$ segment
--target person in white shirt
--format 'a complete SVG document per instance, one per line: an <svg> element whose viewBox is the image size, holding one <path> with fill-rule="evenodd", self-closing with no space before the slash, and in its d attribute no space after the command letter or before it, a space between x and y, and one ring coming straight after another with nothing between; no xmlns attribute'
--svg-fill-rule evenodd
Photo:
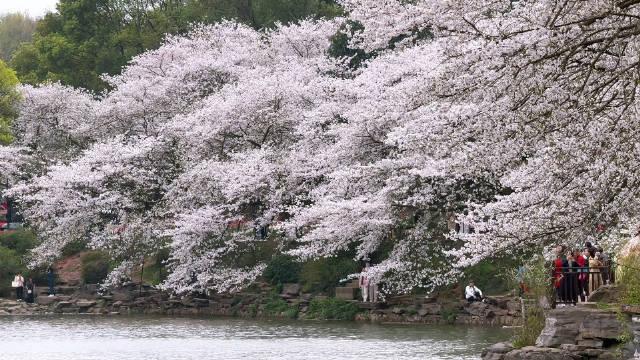
<svg viewBox="0 0 640 360"><path fill-rule="evenodd" d="M361 290L362 297L362 301L364 302L368 302L369 300L369 280L367 272L369 267L370 267L369 263L366 263L365 268L361 273L359 279L359 286Z"/></svg>
<svg viewBox="0 0 640 360"><path fill-rule="evenodd" d="M14 278L12 285L16 290L16 298L18 302L22 301L23 299L24 279L20 272Z"/></svg>
<svg viewBox="0 0 640 360"><path fill-rule="evenodd" d="M465 297L467 301L471 302L478 301L482 301L483 297L482 293L480 289L476 287L473 281L470 281L468 286L465 289Z"/></svg>

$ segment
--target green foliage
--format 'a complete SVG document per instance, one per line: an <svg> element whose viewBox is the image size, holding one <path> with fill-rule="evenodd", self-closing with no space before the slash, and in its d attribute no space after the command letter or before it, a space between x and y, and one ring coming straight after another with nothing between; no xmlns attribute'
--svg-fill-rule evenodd
<svg viewBox="0 0 640 360"><path fill-rule="evenodd" d="M499 258L497 259L485 260L469 268L465 269L464 286L469 280L473 280L476 286L482 290L485 295L492 295L503 294L511 290L513 285L511 278L511 273L518 267L518 262L510 258L503 259ZM506 278L500 275L508 272L510 275Z"/></svg>
<svg viewBox="0 0 640 360"><path fill-rule="evenodd" d="M76 240L69 243L63 248L62 252L62 256L64 257L68 257L79 254L80 253L88 249L87 248L86 242L77 240Z"/></svg>
<svg viewBox="0 0 640 360"><path fill-rule="evenodd" d="M621 301L623 304L636 305L640 305L640 255L633 253L618 260L618 269L616 273L616 282L621 290Z"/></svg>
<svg viewBox="0 0 640 360"><path fill-rule="evenodd" d="M517 329L514 335L512 342L515 348L521 348L527 346L534 346L537 338L543 330L545 323L544 312L540 307L534 306L526 310L526 318L522 327Z"/></svg>
<svg viewBox="0 0 640 360"><path fill-rule="evenodd" d="M291 306L285 301L276 294L272 294L263 305L263 315L267 316L276 317L284 317L293 319L298 317L298 311L297 307Z"/></svg>
<svg viewBox="0 0 640 360"><path fill-rule="evenodd" d="M269 27L273 26L276 22L288 23L311 16L320 17L334 17L341 13L340 8L334 3L329 1L307 0L258 0L250 3L249 11L249 19L243 20L249 20L251 25L257 28Z"/></svg>
<svg viewBox="0 0 640 360"><path fill-rule="evenodd" d="M448 305L450 306L443 306L440 311L440 315L445 322L449 324L454 324L457 317L459 313L459 309L452 305Z"/></svg>
<svg viewBox="0 0 640 360"><path fill-rule="evenodd" d="M356 69L360 67L362 63L375 56L375 53L368 53L361 49L354 49L349 46L349 42L351 37L355 32L363 30L365 28L360 23L349 21L348 24L343 27L340 32L339 32L331 38L331 44L328 52L330 56L338 58L347 57L345 58L350 58L349 65L350 69ZM348 25L351 34L347 34L345 31Z"/></svg>
<svg viewBox="0 0 640 360"><path fill-rule="evenodd" d="M300 263L295 261L292 257L280 255L273 258L268 264L264 272L264 276L272 285L276 285L286 283L295 283L299 281L300 273L302 267Z"/></svg>
<svg viewBox="0 0 640 360"><path fill-rule="evenodd" d="M551 299L555 297L554 291L551 286L551 269L542 256L537 256L524 265L524 272L520 276L517 269L513 268L506 272L505 280L511 283L512 289L518 289L520 281L522 280L528 289L528 293L524 296L530 298L537 300L544 298Z"/></svg>
<svg viewBox="0 0 640 360"><path fill-rule="evenodd" d="M255 303L251 304L247 307L249 314L250 317L254 318L257 316L258 312L258 305Z"/></svg>
<svg viewBox="0 0 640 360"><path fill-rule="evenodd" d="M165 263L169 257L169 249L163 249L156 254L150 261L146 262L143 273L143 282L153 285L157 285L164 281L168 274Z"/></svg>
<svg viewBox="0 0 640 360"><path fill-rule="evenodd" d="M9 61L13 52L17 49L20 44L31 41L34 32L36 28L36 21L27 15L20 13L11 13L0 16L0 60Z"/></svg>
<svg viewBox="0 0 640 360"><path fill-rule="evenodd" d="M97 251L93 251L87 253L82 256L82 262L81 266L82 272L82 278L85 284L97 284L102 282L108 275L110 268L110 258L104 253Z"/></svg>
<svg viewBox="0 0 640 360"><path fill-rule="evenodd" d="M22 229L14 232L0 234L0 296L9 296L11 292L10 284L16 274L20 271L26 279L32 277L37 284L42 278L43 271L40 269L29 270L24 262L24 258L28 255L29 251L35 246L37 241L34 233L27 229Z"/></svg>
<svg viewBox="0 0 640 360"><path fill-rule="evenodd" d="M15 72L11 69L0 59L0 145L7 144L12 141L11 130L10 132L12 121L17 115L17 107L20 96L16 89L18 82Z"/></svg>
<svg viewBox="0 0 640 360"><path fill-rule="evenodd" d="M308 317L313 319L330 320L353 320L360 310L356 304L339 299L333 298L329 298L325 299L315 299L310 302L307 314Z"/></svg>
<svg viewBox="0 0 640 360"><path fill-rule="evenodd" d="M271 27L277 22L288 23L309 17L322 18L330 18L342 14L342 9L332 0L207 0L192 0L187 2L184 11L184 16L192 21L211 23L223 19L235 19L258 29Z"/></svg>
<svg viewBox="0 0 640 360"><path fill-rule="evenodd" d="M524 264L519 274L517 269L512 269L506 273L505 279L511 283L514 289L518 289L521 281L526 285L528 292L523 295L531 300L525 311L525 320L522 327L517 329L513 338L513 345L517 348L534 345L537 338L543 330L545 323L544 311L539 305L542 299L554 299L553 289L551 285L551 272L549 266L542 256L537 256Z"/></svg>
<svg viewBox="0 0 640 360"><path fill-rule="evenodd" d="M111 0L60 0L56 13L51 13L39 22L32 41L21 45L13 53L11 63L23 83L38 83L47 80L60 81L64 84L93 90L97 92L105 89L106 85L100 78L101 74L116 74L133 57L147 50L158 48L167 34L183 33L189 30L193 23L214 23L224 19L237 19L256 28L271 27L277 22L289 22L308 17L329 17L338 15L341 11L334 1L327 0L161 0L150 2Z"/></svg>
<svg viewBox="0 0 640 360"><path fill-rule="evenodd" d="M4 234L0 234L0 246L10 249L15 251L17 255L25 255L36 245L37 239L35 234L33 231L26 229L21 229L16 231Z"/></svg>
<svg viewBox="0 0 640 360"><path fill-rule="evenodd" d="M10 282L16 274L16 273L24 271L24 267L20 260L20 258L16 251L5 247L0 247L0 278L3 282L2 286L7 286L11 283L5 284L6 281Z"/></svg>
<svg viewBox="0 0 640 360"><path fill-rule="evenodd" d="M332 257L330 258L324 258L308 262L303 265L300 277L304 292L327 292L339 285L339 281L345 278L349 275L359 271L359 267L358 263L350 258L344 257Z"/></svg>

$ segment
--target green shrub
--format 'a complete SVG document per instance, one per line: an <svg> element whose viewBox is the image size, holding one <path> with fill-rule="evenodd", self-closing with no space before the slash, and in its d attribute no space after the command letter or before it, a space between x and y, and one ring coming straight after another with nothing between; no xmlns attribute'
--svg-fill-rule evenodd
<svg viewBox="0 0 640 360"><path fill-rule="evenodd" d="M325 299L315 299L310 302L307 314L308 317L313 319L330 320L353 320L360 310L356 304L339 299L333 298L329 298Z"/></svg>
<svg viewBox="0 0 640 360"><path fill-rule="evenodd" d="M166 267L166 261L169 257L169 249L162 249L154 256L150 260L146 262L143 271L143 281L148 284L157 285L163 282L167 278L168 274Z"/></svg>
<svg viewBox="0 0 640 360"><path fill-rule="evenodd" d="M298 314L298 310L297 306L291 306L284 300L274 293L267 299L263 306L263 315L270 317L284 317L288 318L293 319L297 318Z"/></svg>
<svg viewBox="0 0 640 360"><path fill-rule="evenodd" d="M285 301L276 295L273 295L269 298L268 298L263 307L263 314L269 316L274 316L279 315L289 309L289 304Z"/></svg>
<svg viewBox="0 0 640 360"><path fill-rule="evenodd" d="M526 318L522 327L518 328L515 333L512 341L514 348L521 348L527 346L531 346L535 345L536 340L544 328L545 324L544 312L539 306L533 306L526 310Z"/></svg>
<svg viewBox="0 0 640 360"><path fill-rule="evenodd" d="M616 282L620 288L621 292L621 297L620 299L623 304L636 305L640 305L640 271L636 270L640 268L640 255L632 254L623 258L618 261L618 269L616 273Z"/></svg>
<svg viewBox="0 0 640 360"><path fill-rule="evenodd" d="M469 280L473 280L476 286L480 288L485 295L492 295L503 294L512 289L510 280L496 275L511 271L511 269L517 268L518 264L512 259L495 258L495 259L485 260L464 270L465 275L462 283L466 286Z"/></svg>
<svg viewBox="0 0 640 360"><path fill-rule="evenodd" d="M452 306L443 306L440 311L440 315L444 321L448 324L454 324L456 320L459 313L459 311L456 307Z"/></svg>
<svg viewBox="0 0 640 360"><path fill-rule="evenodd" d="M79 254L83 251L87 250L86 242L77 240L71 242L66 245L65 246L62 251L62 255L63 257L67 257Z"/></svg>
<svg viewBox="0 0 640 360"><path fill-rule="evenodd" d="M102 282L108 276L110 265L110 258L105 254L98 251L93 251L83 255L81 260L82 278L85 284L97 284Z"/></svg>
<svg viewBox="0 0 640 360"><path fill-rule="evenodd" d="M513 270L508 273L508 277L512 283L514 288L518 288L521 280L525 283L528 290L524 297L530 299L530 304L525 311L525 319L522 327L517 329L513 338L513 343L514 347L519 348L535 345L536 340L544 328L545 322L544 311L540 306L541 300L545 298L548 300L555 298L554 290L552 286L551 271L549 266L542 256L536 256L527 263L523 265L523 273L519 276L517 270Z"/></svg>
<svg viewBox="0 0 640 360"><path fill-rule="evenodd" d="M272 285L276 285L286 283L297 283L299 280L301 267L300 263L295 261L292 257L286 256L276 256L268 263L263 275Z"/></svg>
<svg viewBox="0 0 640 360"><path fill-rule="evenodd" d="M37 238L34 232L30 230L26 229L21 229L16 231L0 235L0 246L13 250L19 255L26 255L31 249L35 247L37 242Z"/></svg>
<svg viewBox="0 0 640 360"><path fill-rule="evenodd" d="M359 271L359 266L357 262L350 258L342 257L333 257L320 259L308 262L303 265L300 277L304 292L327 292L339 285L339 281L345 278L349 275Z"/></svg>
<svg viewBox="0 0 640 360"><path fill-rule="evenodd" d="M290 307L290 308L283 312L284 317L288 318L289 319L295 319L298 317L298 313L299 313L298 309L293 307Z"/></svg>
<svg viewBox="0 0 640 360"><path fill-rule="evenodd" d="M25 269L20 260L20 256L15 252L17 251L0 246L0 294L5 297L9 296L11 293L11 282L16 274L19 272L24 272Z"/></svg>
<svg viewBox="0 0 640 360"><path fill-rule="evenodd" d="M519 285L521 280L524 282L528 290L524 297L540 302L544 298L550 300L555 298L554 290L552 286L551 271L550 265L546 262L542 256L536 256L528 262L523 265L523 273L520 277L518 274L518 269L513 268L505 272L504 277L511 285L515 292L518 293Z"/></svg>
<svg viewBox="0 0 640 360"><path fill-rule="evenodd" d="M258 305L254 303L252 304L250 304L247 309L248 309L249 315L250 317L254 318L257 316L258 312Z"/></svg>

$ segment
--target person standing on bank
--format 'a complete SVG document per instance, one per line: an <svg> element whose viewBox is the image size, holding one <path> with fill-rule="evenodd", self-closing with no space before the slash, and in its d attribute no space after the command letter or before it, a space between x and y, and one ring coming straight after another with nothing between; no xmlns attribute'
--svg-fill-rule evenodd
<svg viewBox="0 0 640 360"><path fill-rule="evenodd" d="M600 253L596 252L589 260L589 265L591 272L591 276L589 286L590 293L592 293L600 287L602 286L602 282L601 271L602 265Z"/></svg>
<svg viewBox="0 0 640 360"><path fill-rule="evenodd" d="M21 273L18 273L14 278L12 285L16 290L16 297L17 301L23 301L23 296L24 296L23 292L24 288L24 279Z"/></svg>
<svg viewBox="0 0 640 360"><path fill-rule="evenodd" d="M565 247L562 245L558 245L556 248L556 258L554 261L554 269L553 274L554 282L554 286L556 290L557 298L561 303L567 302L568 294L564 273L567 271L569 266L564 254Z"/></svg>
<svg viewBox="0 0 640 360"><path fill-rule="evenodd" d="M578 293L581 302L586 302L586 295L588 291L587 287L588 283L588 261L581 252L580 250L574 250L574 259L578 266Z"/></svg>
<svg viewBox="0 0 640 360"><path fill-rule="evenodd" d="M51 266L47 268L47 273L48 289L49 287L48 293L50 297L55 296L55 274L52 267Z"/></svg>
<svg viewBox="0 0 640 360"><path fill-rule="evenodd" d="M28 303L34 303L35 293L35 285L32 278L29 278L26 284L26 296L25 301Z"/></svg>
<svg viewBox="0 0 640 360"><path fill-rule="evenodd" d="M359 286L361 291L362 297L362 301L364 302L368 302L369 300L369 280L368 276L367 271L370 266L368 262L365 266L365 268L361 273L359 279Z"/></svg>
<svg viewBox="0 0 640 360"><path fill-rule="evenodd" d="M569 251L566 256L568 267L565 272L565 279L564 279L567 292L566 299L570 304L574 306L577 304L579 295L579 282L578 278L580 269L580 267L573 255L574 253L573 251Z"/></svg>

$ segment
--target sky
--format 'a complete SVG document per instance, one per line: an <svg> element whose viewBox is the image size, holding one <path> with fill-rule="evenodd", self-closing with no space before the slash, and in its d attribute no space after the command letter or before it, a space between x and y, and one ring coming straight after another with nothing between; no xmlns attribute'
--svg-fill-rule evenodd
<svg viewBox="0 0 640 360"><path fill-rule="evenodd" d="M0 14L11 12L20 12L27 13L33 17L41 17L46 13L55 10L55 6L58 0L0 0Z"/></svg>

